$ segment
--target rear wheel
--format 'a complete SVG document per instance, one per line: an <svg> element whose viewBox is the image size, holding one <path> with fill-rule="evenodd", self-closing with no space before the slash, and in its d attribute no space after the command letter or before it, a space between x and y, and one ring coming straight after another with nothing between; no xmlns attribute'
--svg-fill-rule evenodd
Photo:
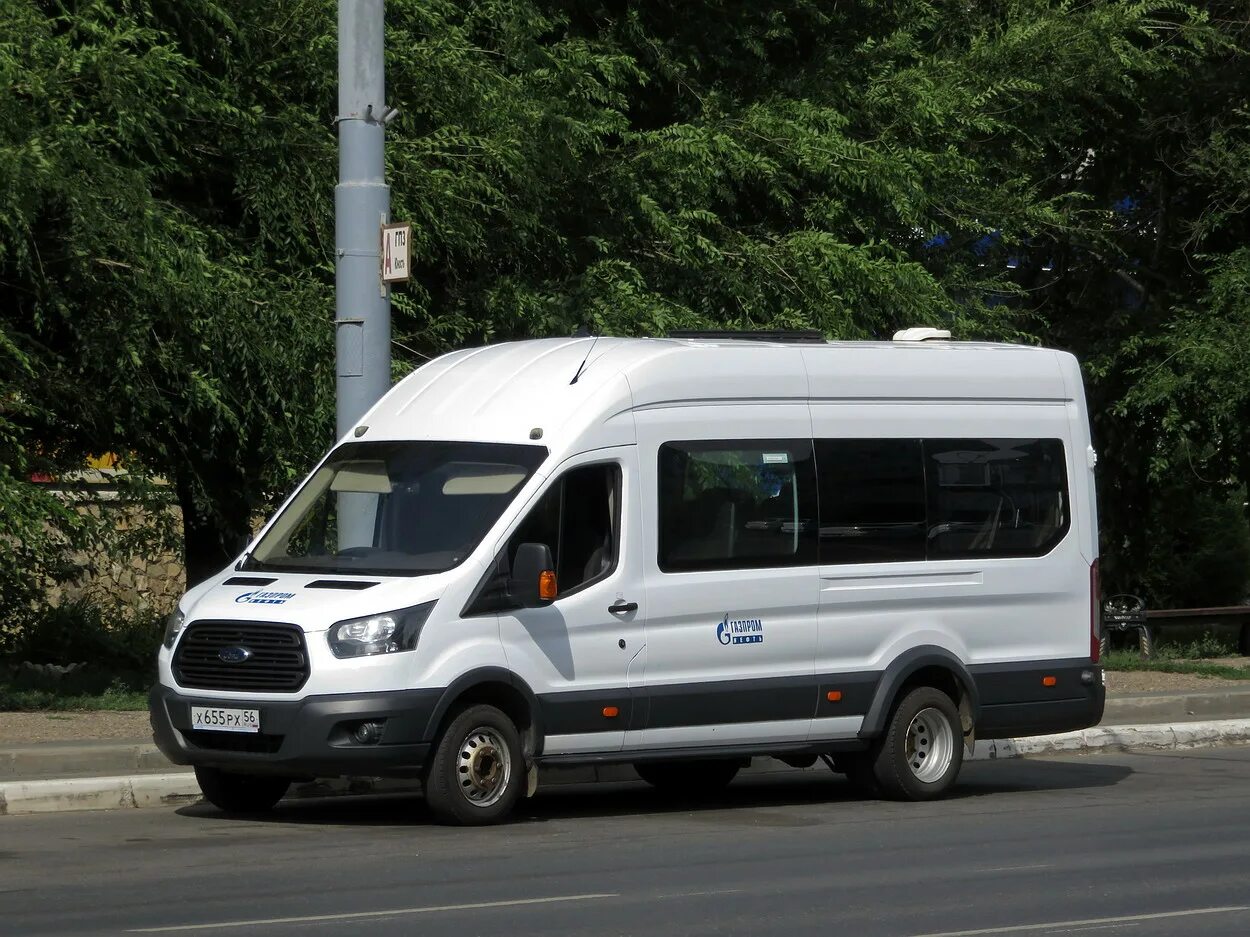
<svg viewBox="0 0 1250 937"><path fill-rule="evenodd" d="M942 796L953 784L961 767L963 754L961 720L954 703L945 693L931 687L918 687L907 693L896 707L884 736L878 743L872 762L872 772L884 796L892 799L920 801Z"/></svg>
<svg viewBox="0 0 1250 937"><path fill-rule="evenodd" d="M510 718L497 708L485 704L471 706L456 716L441 737L425 778L425 796L429 808L440 822L456 825L484 825L499 822L508 815L525 790L527 778L520 735Z"/></svg>
<svg viewBox="0 0 1250 937"><path fill-rule="evenodd" d="M713 793L729 785L741 768L741 762L736 760L698 760L694 761L664 761L635 763L634 767L640 778L660 790L671 794L692 795L704 792Z"/></svg>
<svg viewBox="0 0 1250 937"><path fill-rule="evenodd" d="M288 778L269 776L240 774L209 767L195 767L195 776L206 800L218 808L228 813L259 813L271 810L287 791L291 782Z"/></svg>

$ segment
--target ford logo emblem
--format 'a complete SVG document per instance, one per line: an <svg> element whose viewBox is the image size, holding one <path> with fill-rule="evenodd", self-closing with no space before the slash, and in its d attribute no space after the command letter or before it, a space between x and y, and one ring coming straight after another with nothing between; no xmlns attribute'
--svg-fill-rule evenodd
<svg viewBox="0 0 1250 937"><path fill-rule="evenodd" d="M253 656L253 652L248 648L240 646L231 646L220 649L217 655L220 660L227 663L242 663L248 660Z"/></svg>

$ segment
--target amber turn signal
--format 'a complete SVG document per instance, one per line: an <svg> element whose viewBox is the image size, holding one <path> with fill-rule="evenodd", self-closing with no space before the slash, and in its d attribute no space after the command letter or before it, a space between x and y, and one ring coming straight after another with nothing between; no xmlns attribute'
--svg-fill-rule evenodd
<svg viewBox="0 0 1250 937"><path fill-rule="evenodd" d="M827 692L826 696L828 701L833 702L839 702L842 698L842 692L838 690L832 690Z"/></svg>
<svg viewBox="0 0 1250 937"><path fill-rule="evenodd" d="M540 573L539 580L539 598L543 601L554 601L557 596L557 581L555 572L551 570L545 570Z"/></svg>
<svg viewBox="0 0 1250 937"><path fill-rule="evenodd" d="M1042 682L1044 686L1049 687L1054 687L1057 683L1057 677L1048 675L1043 677Z"/></svg>
<svg viewBox="0 0 1250 937"><path fill-rule="evenodd" d="M603 716L609 718L616 718L619 714L619 708L615 706L607 706L602 709Z"/></svg>

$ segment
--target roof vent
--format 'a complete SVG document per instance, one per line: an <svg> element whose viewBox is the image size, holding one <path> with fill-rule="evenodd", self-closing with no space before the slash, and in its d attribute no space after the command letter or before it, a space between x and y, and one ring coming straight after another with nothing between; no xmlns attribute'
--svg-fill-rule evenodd
<svg viewBox="0 0 1250 937"><path fill-rule="evenodd" d="M893 342L918 342L944 340L950 340L951 334L949 330L926 327L914 327L895 332Z"/></svg>

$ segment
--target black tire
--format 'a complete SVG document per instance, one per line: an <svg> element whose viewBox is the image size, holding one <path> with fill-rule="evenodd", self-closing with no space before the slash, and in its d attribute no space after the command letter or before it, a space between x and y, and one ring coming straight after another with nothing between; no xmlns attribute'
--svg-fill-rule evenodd
<svg viewBox="0 0 1250 937"><path fill-rule="evenodd" d="M961 719L953 701L945 693L931 687L917 687L906 694L896 706L884 735L873 749L872 772L884 797L897 800L920 801L940 797L951 788L961 768L963 755L963 736Z"/></svg>
<svg viewBox="0 0 1250 937"><path fill-rule="evenodd" d="M728 786L742 767L740 760L716 760L693 760L642 762L634 764L634 769L642 780L665 793L685 796L717 792Z"/></svg>
<svg viewBox="0 0 1250 937"><path fill-rule="evenodd" d="M196 779L206 800L222 811L234 814L248 814L263 813L271 810L289 789L291 779L274 776L241 774L210 767L195 767Z"/></svg>
<svg viewBox="0 0 1250 937"><path fill-rule="evenodd" d="M450 825L486 825L500 822L506 818L525 791L527 783L527 771L519 732L509 717L491 705L479 704L470 706L455 716L440 738L426 775L424 785L426 802L437 821Z"/></svg>

